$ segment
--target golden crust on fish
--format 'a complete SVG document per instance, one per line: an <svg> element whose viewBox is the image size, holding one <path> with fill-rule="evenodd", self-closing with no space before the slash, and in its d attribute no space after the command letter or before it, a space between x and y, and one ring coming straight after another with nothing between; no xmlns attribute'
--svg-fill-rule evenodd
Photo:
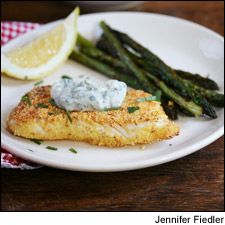
<svg viewBox="0 0 225 225"><path fill-rule="evenodd" d="M124 102L121 108L117 110L105 111L81 112L70 112L71 122L65 111L49 103L51 86L44 86L35 88L27 94L31 103L31 106L25 101L21 101L17 107L11 112L7 121L7 128L12 134L26 138L30 138L48 140L65 140L84 141L93 144L103 146L116 147L130 145L150 143L171 138L179 134L179 127L168 119L159 102L154 101L148 102L137 102L137 98L146 97L150 95L140 90L132 90L128 91ZM127 108L139 106L139 109L132 113L128 112Z"/></svg>

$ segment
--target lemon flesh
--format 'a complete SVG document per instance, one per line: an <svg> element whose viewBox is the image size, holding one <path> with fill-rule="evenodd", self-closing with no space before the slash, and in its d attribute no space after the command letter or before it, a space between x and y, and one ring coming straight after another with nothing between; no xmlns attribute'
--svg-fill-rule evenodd
<svg viewBox="0 0 225 225"><path fill-rule="evenodd" d="M65 20L49 31L41 36L35 39L31 42L27 44L7 52L1 54L1 72L9 76L20 79L25 79L31 80L38 79L42 77L50 74L56 70L62 63L66 61L73 49L75 45L77 33L77 19L79 14L79 10L77 7Z"/></svg>
<svg viewBox="0 0 225 225"><path fill-rule="evenodd" d="M10 61L12 63L16 65L21 67L26 68L38 67L44 64L45 64L58 53L63 43L65 34L65 30L63 25L60 25L39 39L35 40L31 43L21 48L16 49L6 54L6 56Z"/></svg>

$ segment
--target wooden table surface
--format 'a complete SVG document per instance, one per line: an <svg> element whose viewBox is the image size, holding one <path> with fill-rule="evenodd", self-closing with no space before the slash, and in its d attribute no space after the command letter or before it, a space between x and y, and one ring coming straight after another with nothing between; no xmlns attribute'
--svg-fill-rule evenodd
<svg viewBox="0 0 225 225"><path fill-rule="evenodd" d="M6 169L2 169L1 184L1 193L2 197L1 206L2 211L53 211L57 210L64 211L177 211L224 211L224 137L222 137L215 142L201 150L184 158L162 165L151 168L127 172L111 173L87 173L66 171L49 168L44 168L32 171L23 171ZM146 3L133 10L166 14L188 19L210 28L223 35L224 33L224 1L215 2L209 1L200 2L196 1L188 2L174 2L155 1ZM45 1L16 2L10 1L3 1L1 5L1 20L13 20L39 22L48 22L65 16L74 8L69 4L63 2Z"/></svg>

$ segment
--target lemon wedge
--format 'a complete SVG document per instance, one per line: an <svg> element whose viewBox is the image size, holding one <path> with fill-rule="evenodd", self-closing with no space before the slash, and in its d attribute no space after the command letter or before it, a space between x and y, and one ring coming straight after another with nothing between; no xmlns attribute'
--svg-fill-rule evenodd
<svg viewBox="0 0 225 225"><path fill-rule="evenodd" d="M26 44L22 46L6 52L1 53L1 72L9 76L19 79L23 79L32 80L39 79L50 74L56 70L61 64L65 62L71 53L75 45L77 36L77 21L79 14L79 8L76 8L69 16L50 30L45 33L39 37Z"/></svg>

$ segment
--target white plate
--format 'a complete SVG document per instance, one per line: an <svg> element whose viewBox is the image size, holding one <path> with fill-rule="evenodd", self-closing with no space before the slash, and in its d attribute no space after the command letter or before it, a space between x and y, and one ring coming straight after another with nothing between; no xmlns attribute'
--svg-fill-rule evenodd
<svg viewBox="0 0 225 225"><path fill-rule="evenodd" d="M22 95L26 92L32 89L35 82L18 81L10 78L2 77L1 117L2 147L21 157L41 164L64 169L84 171L122 171L148 167L157 165L177 159L192 153L211 143L224 134L224 109L217 109L218 118L214 120L198 119L192 118L180 117L178 121L181 127L181 132L179 136L170 140L146 146L142 151L139 146L118 148L114 149L89 145L90 144L68 141L59 141L45 142L40 146L22 138L16 137L8 133L4 128L7 115L18 103ZM183 20L171 17L153 14L123 12L121 13L103 13L81 16L79 20L79 31L87 37L92 39L99 34L99 30L97 26L100 20L104 20L113 27L128 33L134 38L157 54L164 60L173 67L203 74L208 74L220 84L221 91L224 89L224 42L223 37L199 25ZM101 79L108 80L104 76L72 61L68 61L53 75L44 80L45 84L51 84L63 74L67 74L74 77L82 74L86 74ZM26 35L28 37L35 36L56 24L54 23L42 27ZM45 149L46 145L57 146L59 151L50 151ZM22 42L18 39L13 43L9 44L1 49L4 50ZM78 154L73 154L67 150L71 147L77 148ZM33 152L28 151L32 148Z"/></svg>

